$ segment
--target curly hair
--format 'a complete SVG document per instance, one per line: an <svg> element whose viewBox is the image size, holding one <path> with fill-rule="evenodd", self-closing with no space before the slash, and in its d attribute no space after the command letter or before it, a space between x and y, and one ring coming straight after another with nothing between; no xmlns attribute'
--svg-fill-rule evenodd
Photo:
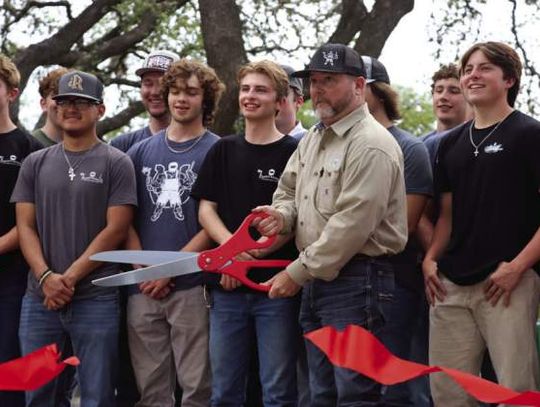
<svg viewBox="0 0 540 407"><path fill-rule="evenodd" d="M39 80L39 93L41 97L45 99L49 96L54 96L58 94L58 86L59 80L62 76L71 71L64 67L60 67L50 71L44 76Z"/></svg>
<svg viewBox="0 0 540 407"><path fill-rule="evenodd" d="M438 70L432 75L431 93L435 92L434 91L435 85L437 81L444 79L448 79L452 78L459 81L459 70L456 64L452 63L444 64L440 66Z"/></svg>
<svg viewBox="0 0 540 407"><path fill-rule="evenodd" d="M460 63L460 75L463 75L464 69L472 54L477 51L481 51L490 62L501 69L505 80L511 79L515 80L513 86L508 90L507 99L508 104L513 107L519 91L521 77L523 68L519 56L515 50L505 43L489 41L489 42L478 43L469 48L462 57Z"/></svg>
<svg viewBox="0 0 540 407"><path fill-rule="evenodd" d="M239 85L241 81L247 74L254 73L263 74L269 78L276 92L276 98L277 100L288 97L289 83L288 76L284 69L280 65L268 60L261 60L263 61L252 62L242 66L239 70L237 76L237 81Z"/></svg>
<svg viewBox="0 0 540 407"><path fill-rule="evenodd" d="M165 101L168 99L170 89L178 86L178 81L186 82L192 75L196 76L203 90L203 123L206 127L213 122L219 101L225 89L225 86L212 68L198 61L183 58L171 64L165 74L161 77L160 81L162 93Z"/></svg>
<svg viewBox="0 0 540 407"><path fill-rule="evenodd" d="M4 81L9 89L14 89L19 87L20 81L20 74L16 66L11 59L4 55L0 53L0 79Z"/></svg>

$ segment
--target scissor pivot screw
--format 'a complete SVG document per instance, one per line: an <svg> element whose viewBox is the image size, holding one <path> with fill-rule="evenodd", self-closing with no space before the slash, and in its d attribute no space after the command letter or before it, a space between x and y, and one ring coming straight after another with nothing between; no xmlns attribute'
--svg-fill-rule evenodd
<svg viewBox="0 0 540 407"><path fill-rule="evenodd" d="M212 261L210 258L206 258L205 261L206 264L210 264Z"/></svg>

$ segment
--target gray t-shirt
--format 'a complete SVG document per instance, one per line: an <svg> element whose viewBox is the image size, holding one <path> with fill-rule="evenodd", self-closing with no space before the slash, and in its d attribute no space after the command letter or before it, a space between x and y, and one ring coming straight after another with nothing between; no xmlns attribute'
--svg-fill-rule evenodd
<svg viewBox="0 0 540 407"><path fill-rule="evenodd" d="M63 153L63 145L59 144L32 154L24 161L11 199L12 202L29 202L35 204L37 229L45 260L50 268L60 274L64 273L76 259L80 257L89 245L105 226L107 209L112 206L137 204L135 175L132 163L128 156L114 148L100 142L91 149L83 152L66 152L68 158L75 171L74 178L68 174L69 167ZM106 293L114 292L114 288L97 287L91 284L91 280L117 273L120 269L114 264L104 264L78 282L75 289L75 298L89 298ZM27 292L42 297L42 292L33 273L29 273Z"/></svg>

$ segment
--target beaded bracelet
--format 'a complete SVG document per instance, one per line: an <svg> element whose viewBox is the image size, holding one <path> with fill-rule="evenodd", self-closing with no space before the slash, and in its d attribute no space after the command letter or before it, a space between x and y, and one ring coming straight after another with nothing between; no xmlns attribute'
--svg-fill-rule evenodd
<svg viewBox="0 0 540 407"><path fill-rule="evenodd" d="M44 271L39 279L38 284L41 287L43 283L48 276L54 272L50 269L46 269L48 270Z"/></svg>

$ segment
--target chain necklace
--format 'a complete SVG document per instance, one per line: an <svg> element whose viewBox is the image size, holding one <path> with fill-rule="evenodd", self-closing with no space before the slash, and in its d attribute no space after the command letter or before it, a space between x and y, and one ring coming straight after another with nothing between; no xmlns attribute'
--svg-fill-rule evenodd
<svg viewBox="0 0 540 407"><path fill-rule="evenodd" d="M168 136L169 128L168 126L164 134L164 140L167 147L172 153L174 153L178 154L187 152L193 149L201 140L206 134L206 130L199 136L196 138L194 142L184 149L180 150L177 150L172 147L169 143Z"/></svg>
<svg viewBox="0 0 540 407"><path fill-rule="evenodd" d="M66 152L64 143L62 141L62 149L63 155L67 164L68 164L68 178L69 176L71 182L73 181L76 176L75 171L85 160L87 157L86 153L91 151L92 150L98 145L102 142L99 142L88 150L83 153L84 154L85 154L80 161L79 161L74 165L72 165L68 157Z"/></svg>
<svg viewBox="0 0 540 407"><path fill-rule="evenodd" d="M479 153L479 147L491 136L506 119L510 116L512 112L511 113L507 115L504 119L497 123L495 127L477 144L474 143L472 134L472 130L474 126L475 122L475 120L472 121L470 126L469 129L469 138L470 142L474 148L474 156L477 157Z"/></svg>

